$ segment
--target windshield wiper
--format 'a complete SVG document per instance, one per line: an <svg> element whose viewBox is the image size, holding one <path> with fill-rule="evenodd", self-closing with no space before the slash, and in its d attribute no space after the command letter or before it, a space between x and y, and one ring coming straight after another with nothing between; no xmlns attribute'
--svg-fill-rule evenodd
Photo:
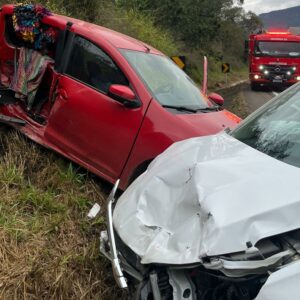
<svg viewBox="0 0 300 300"><path fill-rule="evenodd" d="M197 113L198 110L196 109L192 109L184 106L180 106L166 105L162 105L162 107L167 108L175 109L179 111L184 111L193 113Z"/></svg>
<svg viewBox="0 0 300 300"><path fill-rule="evenodd" d="M209 112L222 110L222 108L218 106L207 107L201 108L197 108L193 109L188 107L182 106L164 105L162 105L162 107L167 108L175 109L179 111L184 111L193 113L202 112Z"/></svg>
<svg viewBox="0 0 300 300"><path fill-rule="evenodd" d="M196 109L197 113L198 111L202 112L206 112L219 111L223 109L219 106L214 106L210 107L200 108Z"/></svg>

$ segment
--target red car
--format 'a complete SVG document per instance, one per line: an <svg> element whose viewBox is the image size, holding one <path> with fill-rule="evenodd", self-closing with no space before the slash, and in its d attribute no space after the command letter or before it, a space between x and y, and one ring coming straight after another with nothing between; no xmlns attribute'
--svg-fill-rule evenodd
<svg viewBox="0 0 300 300"><path fill-rule="evenodd" d="M216 94L209 96L204 95L187 75L162 53L148 45L127 36L102 27L78 20L45 12L41 14L42 8L34 6L19 7L4 5L0 15L0 67L2 88L0 102L0 119L16 128L33 140L54 150L110 182L115 182L116 178L121 178L121 188L125 188L133 178L144 171L149 162L174 142L193 137L214 134L228 127L232 128L241 120L215 103L223 100ZM26 20L22 14L28 8L33 14L33 31L28 27L22 25ZM40 26L37 35L35 31L36 26Z"/></svg>

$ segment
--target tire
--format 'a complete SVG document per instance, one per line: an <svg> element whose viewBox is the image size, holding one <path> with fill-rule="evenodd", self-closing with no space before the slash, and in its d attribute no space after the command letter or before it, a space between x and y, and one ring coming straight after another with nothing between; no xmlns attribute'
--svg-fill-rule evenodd
<svg viewBox="0 0 300 300"><path fill-rule="evenodd" d="M259 84L255 82L251 82L251 90L256 91L258 91L260 89L260 85Z"/></svg>
<svg viewBox="0 0 300 300"><path fill-rule="evenodd" d="M128 185L128 186L138 177L147 170L148 167L152 160L147 160L149 161L146 161L137 167L134 172L130 178Z"/></svg>

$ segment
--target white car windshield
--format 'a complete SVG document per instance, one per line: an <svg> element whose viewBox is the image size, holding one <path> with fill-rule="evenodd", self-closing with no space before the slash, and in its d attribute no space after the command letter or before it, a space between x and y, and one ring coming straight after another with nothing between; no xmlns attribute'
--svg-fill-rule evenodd
<svg viewBox="0 0 300 300"><path fill-rule="evenodd" d="M188 75L184 72L170 59L164 56L135 51L125 50L121 50L121 52L135 70L146 85L153 96L161 105L170 106L181 106L193 109L200 109L209 107L209 104L196 85Z"/></svg>
<svg viewBox="0 0 300 300"><path fill-rule="evenodd" d="M297 84L286 91L276 99L259 110L243 122L237 129L232 132L232 135L239 140L256 149L275 158L294 166L300 167L300 85Z"/></svg>

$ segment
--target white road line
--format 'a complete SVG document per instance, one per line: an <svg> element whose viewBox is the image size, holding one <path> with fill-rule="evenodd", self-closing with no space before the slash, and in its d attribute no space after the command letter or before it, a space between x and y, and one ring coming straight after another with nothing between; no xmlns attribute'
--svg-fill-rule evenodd
<svg viewBox="0 0 300 300"><path fill-rule="evenodd" d="M280 94L279 93L272 91L272 94L276 96Z"/></svg>

